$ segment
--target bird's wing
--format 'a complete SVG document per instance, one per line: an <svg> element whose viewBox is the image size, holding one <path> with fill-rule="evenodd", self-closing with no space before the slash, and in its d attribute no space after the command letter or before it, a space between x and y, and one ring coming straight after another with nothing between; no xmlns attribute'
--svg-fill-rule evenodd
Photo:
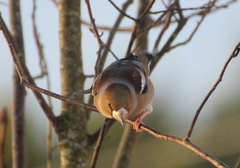
<svg viewBox="0 0 240 168"><path fill-rule="evenodd" d="M147 78L144 70L140 62L130 61L126 59L122 59L124 60L120 60L113 63L109 66L101 73L100 73L94 81L92 86L93 90L93 95L97 94L97 93L102 86L107 85L114 82L127 84L125 83L127 83L132 85L137 93L139 94L143 94L147 92Z"/></svg>

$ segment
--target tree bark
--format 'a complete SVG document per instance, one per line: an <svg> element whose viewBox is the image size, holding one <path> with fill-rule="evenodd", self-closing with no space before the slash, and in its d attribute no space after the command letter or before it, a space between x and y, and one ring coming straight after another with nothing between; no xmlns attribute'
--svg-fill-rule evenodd
<svg viewBox="0 0 240 168"><path fill-rule="evenodd" d="M13 164L13 168L22 168L26 167L26 159L25 138L25 121L24 114L25 92L25 88L24 86L20 84L20 79L16 71L14 69L13 82L13 91L14 89L13 96L13 102L12 123L12 150ZM15 45L18 49L18 56L20 57L21 61L25 61L24 54L24 46L22 29L21 16L20 4L20 0L9 0L10 21L11 29L11 34L13 38Z"/></svg>
<svg viewBox="0 0 240 168"><path fill-rule="evenodd" d="M77 0L70 1L68 0L59 0L59 25L60 33L59 31L61 62L60 68L61 76L61 81L62 95L66 96L70 96L75 92L83 89L85 78L83 71L82 63L81 42L81 34L80 11L80 6L81 2ZM86 111L76 106L65 103L62 103L61 116L58 117L58 128L60 132L59 136L59 144L61 160L61 167L80 167L78 168L84 167L85 163L87 138L87 126ZM83 98L80 98L80 101L83 101Z"/></svg>

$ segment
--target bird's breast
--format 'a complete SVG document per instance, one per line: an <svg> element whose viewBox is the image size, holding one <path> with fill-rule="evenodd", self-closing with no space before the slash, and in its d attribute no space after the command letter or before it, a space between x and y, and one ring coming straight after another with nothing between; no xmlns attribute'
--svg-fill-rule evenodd
<svg viewBox="0 0 240 168"><path fill-rule="evenodd" d="M136 108L137 104L137 99L134 88L129 83L121 81L116 81L114 82L108 83L102 86L105 86L99 90L97 95L94 97L96 106L102 115L108 118L112 118L112 111L115 110L122 108L126 109L129 113L130 114Z"/></svg>

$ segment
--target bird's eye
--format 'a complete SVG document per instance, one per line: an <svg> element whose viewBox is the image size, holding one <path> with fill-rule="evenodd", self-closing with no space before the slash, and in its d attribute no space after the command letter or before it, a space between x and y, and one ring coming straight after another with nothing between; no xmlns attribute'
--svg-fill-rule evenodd
<svg viewBox="0 0 240 168"><path fill-rule="evenodd" d="M113 109L110 102L109 101L108 105L111 111L113 111Z"/></svg>

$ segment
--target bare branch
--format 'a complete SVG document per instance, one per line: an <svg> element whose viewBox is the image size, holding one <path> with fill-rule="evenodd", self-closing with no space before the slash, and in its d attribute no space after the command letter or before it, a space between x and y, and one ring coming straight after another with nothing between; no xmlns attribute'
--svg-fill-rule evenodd
<svg viewBox="0 0 240 168"><path fill-rule="evenodd" d="M182 11L195 10L204 9L208 9L211 7L207 6L203 6L199 7L187 8L181 8L180 10ZM173 12L177 10L179 10L178 8L168 8L167 10L163 10L152 12L148 12L151 14L157 14L166 12L173 11Z"/></svg>
<svg viewBox="0 0 240 168"><path fill-rule="evenodd" d="M100 72L99 71L99 66L102 53L102 51L104 47L104 45L102 43L101 36L98 31L97 27L95 23L95 19L94 19L92 14L91 7L89 0L85 0L85 2L87 6L90 19L91 23L93 27L93 30L92 31L97 39L98 45L99 45L99 49L97 53L98 56L97 59L94 69L95 69L95 79L96 77Z"/></svg>
<svg viewBox="0 0 240 168"><path fill-rule="evenodd" d="M102 128L99 129L95 132L92 134L88 136L88 145L90 146L94 144L97 140L99 138L100 134ZM112 119L109 121L108 122L108 131L110 127L114 124L116 120Z"/></svg>
<svg viewBox="0 0 240 168"><path fill-rule="evenodd" d="M26 92L25 87L20 84L21 80L16 70L14 70L13 81L13 93L12 116L12 162L12 166L15 168L25 168L27 165L26 147L25 134L25 112L24 108L25 104L25 98ZM18 49L18 60L24 63L25 61L25 52L24 47L23 32L22 27L21 12L21 8L19 2L19 0L10 0L9 3L10 20L11 32L11 38L15 45Z"/></svg>
<svg viewBox="0 0 240 168"><path fill-rule="evenodd" d="M187 39L183 42L181 42L177 44L170 47L170 51L171 50L182 45L184 45L191 41L191 40L198 29L203 21L206 15L203 15L200 21L198 22L197 23L196 27L194 29L188 38L189 39Z"/></svg>
<svg viewBox="0 0 240 168"><path fill-rule="evenodd" d="M204 106L205 105L209 98L217 87L222 80L224 74L227 67L232 59L233 58L234 58L239 54L240 50L240 41L236 46L235 48L228 59L224 65L220 74L219 77L216 82L210 90L206 96L197 110L194 117L186 137L188 139L190 138L196 122L201 111Z"/></svg>
<svg viewBox="0 0 240 168"><path fill-rule="evenodd" d="M206 160L215 166L219 168L230 168L226 164L222 162L209 153L208 153L195 145L188 139L182 139L174 136L168 135L158 132L155 130L149 127L142 124L140 126L141 129L154 136L158 139L161 139L169 142L173 142L181 145L191 150L195 153L202 158ZM125 120L129 123L132 124L134 123L134 121L127 119L129 120Z"/></svg>
<svg viewBox="0 0 240 168"><path fill-rule="evenodd" d="M25 81L27 81L28 79L30 85L35 86L35 83L26 66L25 63L20 60L18 54L18 50L16 46L13 41L8 29L7 28L5 23L0 14L0 26L6 39L11 52L11 55L16 69L20 78L21 85L22 84L24 84L29 83ZM43 97L38 91L35 91L33 92L37 99L45 114L48 118L53 124L54 129L55 127L56 132L58 132L56 123L56 119L54 114L51 109L48 105Z"/></svg>
<svg viewBox="0 0 240 168"><path fill-rule="evenodd" d="M157 49L162 38L165 32L168 28L170 24L171 20L173 14L171 10L170 12L163 13L165 14L161 16L163 17L164 16L165 16L165 20L163 20L163 26L162 30L161 30L159 35L155 42L154 49L155 50ZM174 3L172 4L168 7L166 8L172 9L170 8L174 8L176 4Z"/></svg>
<svg viewBox="0 0 240 168"><path fill-rule="evenodd" d="M133 30L133 26L129 27L127 27L123 28L125 27L119 28L115 31L120 32L131 32ZM112 31L112 27L103 26L97 25L96 25L98 30ZM86 26L91 27L92 27L92 24L84 20L81 20L81 23Z"/></svg>
<svg viewBox="0 0 240 168"><path fill-rule="evenodd" d="M46 76L47 88L49 90L51 90L50 83L50 78L48 73L48 69L44 54L43 50L43 46L40 40L39 35L36 24L36 12L37 8L36 4L36 0L33 0L32 20L33 31L34 35L34 39L37 47L39 59L39 66L41 70L41 74L34 78L34 79L41 78L45 76ZM52 124L49 120L48 122L47 135L47 168L52 168L53 166L53 161L52 156L53 152L52 141ZM51 98L52 97L48 96L48 102L49 106L51 109L53 108ZM52 2L56 2L56 3L58 2L54 1Z"/></svg>
<svg viewBox="0 0 240 168"><path fill-rule="evenodd" d="M149 12L155 2L155 0L151 0L151 2L147 5L149 6L145 7L145 11L143 11L139 17L136 19L139 21L141 21Z"/></svg>
<svg viewBox="0 0 240 168"><path fill-rule="evenodd" d="M98 112L96 111L98 111L95 106L90 105L85 103L83 103L79 101L66 97L52 92L41 88L36 86L36 85L31 84L25 81L23 81L23 85L34 91L45 94L65 102L82 107L82 108L94 111Z"/></svg>
<svg viewBox="0 0 240 168"><path fill-rule="evenodd" d="M89 88L89 89L78 91L80 92L74 93L70 96L70 99L75 99L83 95L83 94L87 94L91 93L92 89L93 88Z"/></svg>
<svg viewBox="0 0 240 168"><path fill-rule="evenodd" d="M135 21L135 25L130 39L127 50L126 51L125 57L126 56L131 52L131 49L134 42L137 37L137 32L139 24L146 15L146 13L147 15L150 9L151 9L153 4L154 4L155 0L152 0L145 9L145 10Z"/></svg>
<svg viewBox="0 0 240 168"><path fill-rule="evenodd" d="M37 78L41 78L45 76L45 75L49 75L47 73L47 66L45 58L43 51L43 46L39 38L39 35L36 24L36 8L37 10L36 4L36 0L33 0L33 4L32 19L33 33L34 37L38 52L39 60L39 66L41 70L41 74L36 77L35 76L35 80Z"/></svg>
<svg viewBox="0 0 240 168"><path fill-rule="evenodd" d="M103 141L105 137L105 135L108 130L109 124L111 120L112 119L107 119L107 117L104 121L103 126L101 128L98 138L96 146L94 149L94 151L91 162L90 166L91 168L95 168L97 163L98 155L99 157L100 150L102 146Z"/></svg>
<svg viewBox="0 0 240 168"><path fill-rule="evenodd" d="M7 110L8 109L4 108L0 111L0 167L4 168L8 168L6 167L5 158L5 154L6 140L7 135L6 137L6 135L8 123L8 119Z"/></svg>
<svg viewBox="0 0 240 168"><path fill-rule="evenodd" d="M151 71L154 69L158 62L163 56L164 54L170 50L170 46L174 40L175 40L177 36L183 28L185 25L188 19L186 18L185 18L180 22L178 22L178 26L176 28L170 36L167 41L162 48L155 56L152 62L151 67L150 66Z"/></svg>
<svg viewBox="0 0 240 168"><path fill-rule="evenodd" d="M110 32L109 36L105 45L106 46L109 48L110 48L114 37L115 37L116 34L120 24L122 21L124 17L125 16L120 13L116 19L116 20ZM109 50L106 50L106 47L105 50L103 52L99 67L100 71L102 71L107 57L108 53ZM127 0L122 6L122 11L125 12L129 6L133 3L133 0Z"/></svg>
<svg viewBox="0 0 240 168"><path fill-rule="evenodd" d="M134 21L136 21L136 19L131 16L127 14L126 13L126 12L122 10L111 0L108 1L116 8L116 10L120 11L118 12L120 13L124 16Z"/></svg>
<svg viewBox="0 0 240 168"><path fill-rule="evenodd" d="M54 4L57 8L59 3L57 0L51 0Z"/></svg>

